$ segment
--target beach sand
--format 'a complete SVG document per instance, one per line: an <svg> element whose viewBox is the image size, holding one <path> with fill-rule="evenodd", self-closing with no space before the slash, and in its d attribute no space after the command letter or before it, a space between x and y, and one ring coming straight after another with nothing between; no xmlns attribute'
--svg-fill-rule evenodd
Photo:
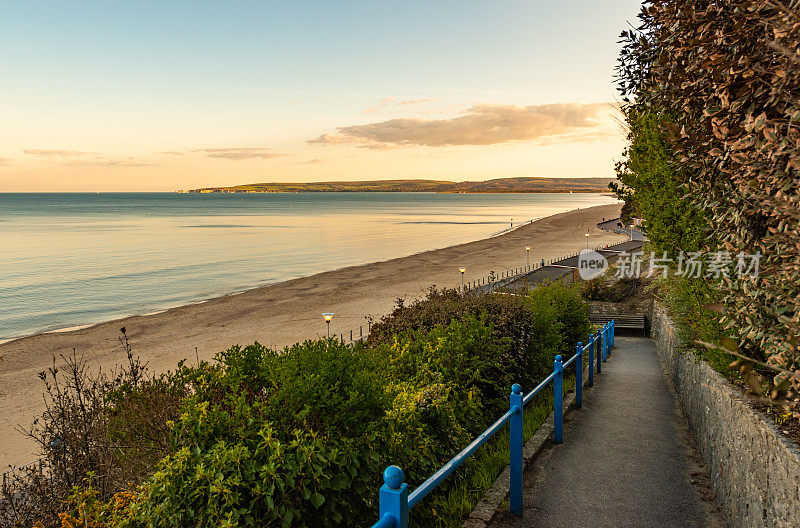
<svg viewBox="0 0 800 528"><path fill-rule="evenodd" d="M145 316L135 316L70 331L35 335L0 344L0 417L0 467L28 463L36 457L35 446L16 429L20 426L28 427L43 408L43 384L37 374L50 366L54 355L70 354L73 348L88 361L92 370L111 370L126 359L118 340L121 327L125 326L134 351L156 372L174 369L180 359L195 363L195 346L202 361L235 344L245 345L257 341L270 347L281 347L326 334L321 312L335 312L330 333L344 332L365 323L368 315L378 317L390 312L399 298L410 300L421 297L429 286L456 287L460 284L459 266L466 266L465 281L526 265L525 246L531 246L531 263L577 252L586 247L585 233L589 232L592 247L625 241L624 236L610 234L595 227L601 219L619 216L620 205L607 205L567 212L545 218L496 237L380 262L336 270L184 306Z"/></svg>

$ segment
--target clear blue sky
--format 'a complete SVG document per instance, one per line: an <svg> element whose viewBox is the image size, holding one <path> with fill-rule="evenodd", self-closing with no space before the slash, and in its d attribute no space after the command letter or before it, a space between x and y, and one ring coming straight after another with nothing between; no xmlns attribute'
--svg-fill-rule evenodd
<svg viewBox="0 0 800 528"><path fill-rule="evenodd" d="M562 135L520 132L507 141L445 139L440 149L426 139L376 136L373 129L338 130L396 120L404 127L476 114L475 105L513 106L518 109L560 103L608 103L615 99L612 73L619 47L618 33L635 19L640 3L629 0L564 2L6 2L0 5L0 190L64 190L74 182L75 191L99 186L101 182L125 188L171 188L199 184L243 183L253 178L263 181L341 178L367 166L375 178L394 175L383 164L396 164L398 156L414 160L405 167L409 177L452 176L465 170L460 158L478 167L494 167L503 152L515 160L501 175L608 175L610 164L588 174L586 166L566 170L563 174L542 174L556 163L525 165L521 145L527 145L530 156L553 156L553 138ZM498 175L470 171L463 179L484 179ZM493 120L480 118L469 126L492 126ZM596 140L586 154L597 162ZM222 148L243 155L216 157ZM332 139L307 143L326 133ZM449 166L441 159L461 155Z"/></svg>

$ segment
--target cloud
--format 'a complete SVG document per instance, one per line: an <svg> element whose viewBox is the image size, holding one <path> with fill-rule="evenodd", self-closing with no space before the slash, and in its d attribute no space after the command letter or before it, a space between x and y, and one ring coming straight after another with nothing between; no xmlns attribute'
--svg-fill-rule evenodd
<svg viewBox="0 0 800 528"><path fill-rule="evenodd" d="M369 107L363 111L364 114L368 114L376 112L380 110L384 107L389 105L398 99L397 97L389 97L382 99L377 102L376 106Z"/></svg>
<svg viewBox="0 0 800 528"><path fill-rule="evenodd" d="M437 101L437 99L429 98L427 99L423 99L407 100L401 101L396 103L397 106L401 106L417 104Z"/></svg>
<svg viewBox="0 0 800 528"><path fill-rule="evenodd" d="M533 141L554 136L581 135L591 131L595 133L602 125L603 112L611 109L607 103L591 104L552 104L522 107L499 105L477 105L470 108L465 115L446 119L429 120L414 118L402 118L367 124L341 127L337 129L338 134L324 134L307 142L313 144L334 144L351 143L364 148L378 148L415 145L436 147L454 145L488 145L522 141Z"/></svg>
<svg viewBox="0 0 800 528"><path fill-rule="evenodd" d="M76 167L100 166L133 167L150 166L155 165L151 162L133 157L112 157L101 155L95 152L55 149L25 149L23 152L28 155L53 161L58 165Z"/></svg>
<svg viewBox="0 0 800 528"><path fill-rule="evenodd" d="M299 164L304 165L317 164L322 163L322 159L314 158L316 159L312 159L304 161L298 161L292 163L294 164Z"/></svg>
<svg viewBox="0 0 800 528"><path fill-rule="evenodd" d="M389 106L404 106L436 101L436 99L419 99L398 101L398 97L388 97L378 101L376 105L377 106L369 107L362 112L365 114L370 114L381 110Z"/></svg>
<svg viewBox="0 0 800 528"><path fill-rule="evenodd" d="M214 148L200 149L193 151L205 153L208 157L235 160L260 159L269 159L286 155L284 154L271 152L270 149L262 148L247 148L239 147L237 148Z"/></svg>
<svg viewBox="0 0 800 528"><path fill-rule="evenodd" d="M77 167L94 166L119 167L139 167L154 166L155 164L151 162L131 158L123 159L117 159L97 158L99 159L87 160L80 160L61 163L62 166L73 166Z"/></svg>
<svg viewBox="0 0 800 528"><path fill-rule="evenodd" d="M10 158L4 157L0 157L0 165L7 165L11 162Z"/></svg>
<svg viewBox="0 0 800 528"><path fill-rule="evenodd" d="M323 134L316 138L307 140L307 143L314 144L316 143L323 144L333 145L345 143L351 143L355 140L344 135L328 134Z"/></svg>
<svg viewBox="0 0 800 528"><path fill-rule="evenodd" d="M70 150L54 149L26 149L22 151L26 154L37 157L49 159L57 159L59 158L92 155L97 153Z"/></svg>

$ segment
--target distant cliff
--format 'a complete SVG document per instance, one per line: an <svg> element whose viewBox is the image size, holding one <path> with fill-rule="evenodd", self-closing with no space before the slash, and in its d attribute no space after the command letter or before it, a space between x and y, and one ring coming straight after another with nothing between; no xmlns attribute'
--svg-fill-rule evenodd
<svg viewBox="0 0 800 528"><path fill-rule="evenodd" d="M610 190L608 185L614 178L549 178L522 177L496 179L477 182L473 181L457 182L433 180L391 180L296 183L259 183L225 187L213 187L194 189L181 192L202 193L263 193L296 192L431 192L454 193L530 193L553 192L602 192Z"/></svg>

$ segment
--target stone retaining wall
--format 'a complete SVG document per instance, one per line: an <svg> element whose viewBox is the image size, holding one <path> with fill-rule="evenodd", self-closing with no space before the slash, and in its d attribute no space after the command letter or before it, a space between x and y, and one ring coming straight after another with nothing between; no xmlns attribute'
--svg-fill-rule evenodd
<svg viewBox="0 0 800 528"><path fill-rule="evenodd" d="M727 518L729 526L736 528L800 527L800 450L794 442L785 438L768 419L748 405L740 391L704 362L692 355L684 353L675 328L664 308L657 303L653 306L652 337L657 340L659 356L666 375L677 392L680 403L693 431L696 442L707 464L718 502Z"/></svg>

